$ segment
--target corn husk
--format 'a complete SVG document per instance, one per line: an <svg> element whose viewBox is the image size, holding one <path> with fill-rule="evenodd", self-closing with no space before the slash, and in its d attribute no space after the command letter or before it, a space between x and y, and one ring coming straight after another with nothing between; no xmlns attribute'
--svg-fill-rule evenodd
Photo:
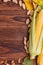
<svg viewBox="0 0 43 65"><path fill-rule="evenodd" d="M40 16L42 16L42 13L43 11L41 10L39 13L39 14L37 14L37 10L38 10L38 8L34 11L34 15L33 15L32 23L31 22L30 37L29 37L30 44L29 44L29 52L30 52L31 59L34 59L35 58L35 56L39 55L41 53L41 48L42 48L42 38L43 36L42 35L43 35L43 31L42 32L43 22L42 21L43 21L43 17L42 20L40 19L41 22L40 22L40 24L39 24L39 18L40 18ZM37 35L38 30L37 29L39 29L40 34ZM37 17L37 15L39 16ZM40 25L40 24L42 24ZM41 26L39 27L39 26ZM40 13L41 13L41 14ZM41 29L41 30L40 30ZM38 42L37 41L38 41Z"/></svg>

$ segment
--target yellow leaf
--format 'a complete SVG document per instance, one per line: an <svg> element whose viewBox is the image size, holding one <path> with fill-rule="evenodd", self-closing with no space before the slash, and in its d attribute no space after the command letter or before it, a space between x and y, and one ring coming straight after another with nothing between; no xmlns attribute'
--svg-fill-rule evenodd
<svg viewBox="0 0 43 65"><path fill-rule="evenodd" d="M26 6L27 10L32 10L33 8L33 6L31 2L29 1L31 0L23 0Z"/></svg>
<svg viewBox="0 0 43 65"><path fill-rule="evenodd" d="M43 0L32 0L39 5L43 5Z"/></svg>

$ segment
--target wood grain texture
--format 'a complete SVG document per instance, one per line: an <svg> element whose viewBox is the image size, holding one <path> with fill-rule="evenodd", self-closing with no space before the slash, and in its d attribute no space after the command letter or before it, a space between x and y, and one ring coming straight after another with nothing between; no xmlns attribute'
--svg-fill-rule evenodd
<svg viewBox="0 0 43 65"><path fill-rule="evenodd" d="M9 61L14 59L16 64L17 65L22 65L23 58L26 56L26 53L23 46L24 46L23 43L23 37L26 36L27 38L27 33L28 29L26 24L25 23L26 17L27 19L26 10L24 10L17 5L16 4L10 5L4 4L0 4L0 60L5 60L5 59L9 60ZM17 63L19 62L17 62L19 58L21 59L21 63L19 64Z"/></svg>
<svg viewBox="0 0 43 65"><path fill-rule="evenodd" d="M25 22L28 17L26 14L26 10L24 10L20 7L18 6L20 5L17 5L13 3L14 4L10 3L9 5L4 3L1 3L0 6L0 60L8 60L8 64L9 63L13 60L15 61L16 65L23 65L22 64L23 60L26 55L27 57L27 55L24 48L23 39L25 35L27 38L28 35L27 30L28 32L28 28L26 24L25 23ZM19 57L21 59L21 63L19 64L18 61ZM33 64L35 65L35 63ZM3 65L4 65L4 64L3 63Z"/></svg>

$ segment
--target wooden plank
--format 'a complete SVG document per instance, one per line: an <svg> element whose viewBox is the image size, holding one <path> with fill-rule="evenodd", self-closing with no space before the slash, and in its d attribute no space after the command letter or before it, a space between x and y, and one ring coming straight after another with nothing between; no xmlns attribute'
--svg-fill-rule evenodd
<svg viewBox="0 0 43 65"><path fill-rule="evenodd" d="M25 23L26 18L29 18L25 15L26 16L19 16L15 15L17 16L13 15L12 16L8 15L0 15L0 21L10 21L8 22L12 21L21 22L21 24Z"/></svg>
<svg viewBox="0 0 43 65"><path fill-rule="evenodd" d="M18 16L22 15L25 16L26 14L26 10L23 10L23 9L19 7L19 5L14 4L16 5L12 5L0 4L0 15L3 15L1 14L6 15L17 15L15 16L19 15ZM18 12L19 12L19 13L18 14Z"/></svg>
<svg viewBox="0 0 43 65"><path fill-rule="evenodd" d="M0 4L0 21L4 21L2 20L7 21L13 21L11 20L15 21L13 20L25 22L26 18L27 18L26 14L26 10L24 10L17 5L15 4L12 5ZM19 12L19 13L18 14L18 12Z"/></svg>
<svg viewBox="0 0 43 65"><path fill-rule="evenodd" d="M18 39L22 40L24 36L27 36L26 32L27 34L27 29L26 31L27 27L25 26L15 26L11 25L13 26L9 26L5 25L7 26L0 26L0 40L15 40L13 39L18 40L20 40Z"/></svg>
<svg viewBox="0 0 43 65"><path fill-rule="evenodd" d="M15 10L19 11L17 10L21 11L19 10L24 11L26 11L22 9L19 5L15 4L8 5L8 4L3 3L1 4L0 5L0 10L13 10L11 11ZM26 14L26 13L25 12L25 14Z"/></svg>
<svg viewBox="0 0 43 65"><path fill-rule="evenodd" d="M2 19L1 21L0 19L0 27L3 26L26 26L25 22L13 20L14 21L6 21Z"/></svg>
<svg viewBox="0 0 43 65"><path fill-rule="evenodd" d="M14 15L14 16L22 16L23 15L25 16L25 12L23 12L22 10L19 10L17 11L17 10L13 10L13 11L12 10L10 11L10 10L9 11L8 10L0 10L0 15L11 15L11 16ZM14 12L16 12L14 13ZM20 11L20 12L19 11ZM19 13L18 12L19 12Z"/></svg>
<svg viewBox="0 0 43 65"><path fill-rule="evenodd" d="M3 60L7 59L10 60L8 59L12 60L13 59L18 60L19 58L24 59L22 58L26 56L27 55L23 52L18 52L20 53L10 53L6 54L8 53L0 55L0 59L5 59Z"/></svg>

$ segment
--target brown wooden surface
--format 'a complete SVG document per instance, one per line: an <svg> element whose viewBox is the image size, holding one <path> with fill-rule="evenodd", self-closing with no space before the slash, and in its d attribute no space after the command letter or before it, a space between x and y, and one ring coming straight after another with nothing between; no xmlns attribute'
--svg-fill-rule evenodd
<svg viewBox="0 0 43 65"><path fill-rule="evenodd" d="M16 64L17 65L23 65L21 64L17 64L19 63L17 62L20 57L21 61L22 64L22 62L23 59L26 55L23 45L23 37L26 36L27 36L27 31L28 29L26 24L25 23L26 18L27 18L26 14L26 10L24 10L17 5L15 4L10 5L12 4L9 5L5 4L0 4L0 59L6 60L5 59L11 60L14 59Z"/></svg>

